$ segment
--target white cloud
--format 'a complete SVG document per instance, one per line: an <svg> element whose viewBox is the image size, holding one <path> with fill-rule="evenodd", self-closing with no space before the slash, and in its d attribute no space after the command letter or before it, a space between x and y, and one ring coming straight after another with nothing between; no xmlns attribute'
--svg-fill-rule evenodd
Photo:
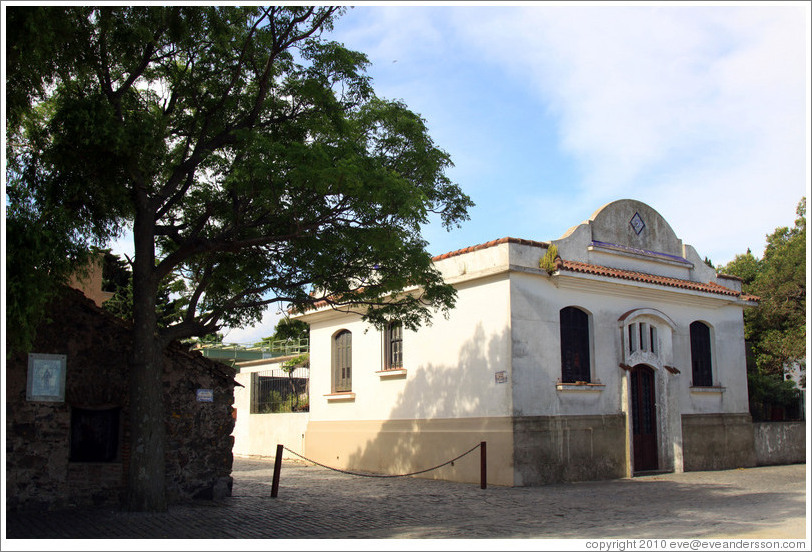
<svg viewBox="0 0 812 552"><path fill-rule="evenodd" d="M457 30L487 61L504 65L511 77L533 88L558 118L561 148L576 159L584 173L575 202L596 205L625 196L641 199L664 213L681 236L701 252L708 249L732 257L725 247L750 247L759 252L765 234L777 226L792 224L794 206L806 190L806 88L808 11L797 6L718 7L545 7L495 9L485 17L477 10L455 10Z"/></svg>
<svg viewBox="0 0 812 552"><path fill-rule="evenodd" d="M454 143L455 177L479 204L472 219L450 235L438 229L425 230L435 254L510 234L544 240L553 239L609 201L626 197L644 201L662 213L682 239L721 264L748 247L760 254L765 235L776 227L792 224L795 206L807 189L807 86L809 5L673 5L625 6L576 4L559 6L541 3L527 6L361 6L337 22L336 38L370 56L376 92L387 98L404 98L407 104L427 116L431 132L440 145ZM503 142L494 138L501 110L513 103L528 114L520 124L538 125L537 110L554 116L557 146L539 145L537 158L526 154L528 165L520 166L521 156L505 157L519 147L508 139L513 129L502 129ZM516 91L515 97L490 97L478 104L466 104L459 90L481 88L486 80L501 78ZM574 169L571 173L547 171L546 181L517 190L512 182L522 170L526 180L537 174L527 166L561 164L563 156ZM534 140L534 134L516 131L523 141ZM493 113L477 116L491 104Z"/></svg>
<svg viewBox="0 0 812 552"><path fill-rule="evenodd" d="M251 345L259 341L263 338L272 336L276 325L283 316L281 309L276 305L271 305L264 313L261 322L250 327L242 328L223 328L221 332L223 336L223 342L228 343L246 345Z"/></svg>
<svg viewBox="0 0 812 552"><path fill-rule="evenodd" d="M340 19L336 25L342 41L352 47L362 43L362 52L366 54L374 65L383 65L387 63L396 63L423 62L439 49L445 38L437 26L434 19L437 13L434 9L374 6L356 8L360 13L350 13L349 16L360 16L364 18L364 26L345 27Z"/></svg>

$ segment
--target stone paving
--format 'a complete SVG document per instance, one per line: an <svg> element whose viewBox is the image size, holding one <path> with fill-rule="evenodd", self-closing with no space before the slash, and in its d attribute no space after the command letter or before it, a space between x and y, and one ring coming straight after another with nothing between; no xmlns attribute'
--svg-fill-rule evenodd
<svg viewBox="0 0 812 552"><path fill-rule="evenodd" d="M806 538L806 465L791 465L720 471L654 475L629 479L516 488L490 486L483 491L478 485L414 478L369 478L352 476L301 463L283 462L278 498L270 498L274 461L235 458L233 496L219 501L201 501L171 506L167 513L155 514L93 510L7 514L7 539L49 538L106 539L342 539L355 538L388 539L533 539L538 538L581 539L604 538Z"/></svg>

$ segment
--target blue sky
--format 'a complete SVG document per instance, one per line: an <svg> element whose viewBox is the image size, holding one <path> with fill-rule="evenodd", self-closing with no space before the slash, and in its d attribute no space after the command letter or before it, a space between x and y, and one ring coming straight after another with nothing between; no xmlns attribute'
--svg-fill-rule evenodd
<svg viewBox="0 0 812 552"><path fill-rule="evenodd" d="M779 226L793 225L796 205L809 189L809 2L771 3L767 5L613 4L527 2L515 5L453 4L361 5L338 20L331 38L368 55L374 88L380 97L401 100L425 119L435 143L450 154L455 166L448 174L476 203L463 227L447 232L436 222L424 230L433 255L507 236L545 241L560 237L568 228L587 219L599 207L618 198L634 198L649 204L668 220L679 237L719 265L748 249L761 256L767 235ZM226 331L226 342L251 342L270 334L279 314L272 308L259 328Z"/></svg>
<svg viewBox="0 0 812 552"><path fill-rule="evenodd" d="M353 9L337 22L333 38L369 55L376 93L401 100L425 118L437 144L450 153L456 166L448 173L477 204L463 227L448 234L436 224L426 230L431 252L436 254L505 236L542 240L554 239L609 201L628 197L646 202L663 214L681 238L718 264L749 248L760 255L766 234L778 226L793 224L795 207L807 188L809 21L808 5L742 7L733 3L715 7L646 5L630 6L534 3L522 6L364 6Z"/></svg>

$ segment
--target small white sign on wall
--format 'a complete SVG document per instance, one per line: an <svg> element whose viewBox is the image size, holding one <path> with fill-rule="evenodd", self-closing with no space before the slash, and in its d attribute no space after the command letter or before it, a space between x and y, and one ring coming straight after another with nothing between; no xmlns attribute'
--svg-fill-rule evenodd
<svg viewBox="0 0 812 552"><path fill-rule="evenodd" d="M64 402L65 398L66 363L66 355L56 354L50 354L28 353L28 367L26 397L28 401L59 402Z"/></svg>
<svg viewBox="0 0 812 552"><path fill-rule="evenodd" d="M196 394L198 402L213 402L213 389L197 389Z"/></svg>

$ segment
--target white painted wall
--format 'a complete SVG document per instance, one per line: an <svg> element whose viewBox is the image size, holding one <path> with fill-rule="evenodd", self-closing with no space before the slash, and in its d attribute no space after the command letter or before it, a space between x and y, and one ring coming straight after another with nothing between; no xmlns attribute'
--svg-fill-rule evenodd
<svg viewBox="0 0 812 552"><path fill-rule="evenodd" d="M383 342L382 333L363 323L358 315L331 313L305 316L311 323L311 417L315 420L372 420L491 416L601 415L622 413L623 360L620 316L633 309L656 309L676 324L673 333L667 324L658 325L661 363L678 368L681 374L662 376L671 382L676 378L676 400L681 413L735 413L748 412L743 333L742 307L721 296L616 279L566 274L551 277L537 267L545 248L513 244L504 244L438 261L447 279L457 280L458 302L447 320L437 315L432 326L404 332L404 377L382 377ZM559 310L568 306L577 306L590 313L592 336L592 381L605 387L583 391L557 389L560 376L560 343ZM712 327L714 378L721 390L709 392L692 391L689 324L700 319ZM353 400L330 401L332 337L343 328L353 333ZM505 371L509 383L496 383L495 373Z"/></svg>
<svg viewBox="0 0 812 552"><path fill-rule="evenodd" d="M415 331L404 331L403 337L405 377L387 377L379 372L383 369L383 335L354 315L343 315L339 318L311 321L310 337L311 349L311 419L316 420L371 420L509 416L512 410L510 386L509 281L504 274L458 285L457 305L446 320L439 314L435 315L433 324ZM332 337L343 328L352 332L353 354L352 390L355 395L351 400L330 400ZM508 383L496 383L496 372L505 371Z"/></svg>
<svg viewBox="0 0 812 552"><path fill-rule="evenodd" d="M372 420L491 416L601 415L623 413L625 381L619 363L624 362L621 315L634 309L656 309L670 321L646 320L658 326L660 349L656 364L659 381L669 389L662 399L681 413L744 413L748 412L741 301L737 299L709 293L566 271L551 277L537 264L546 251L546 245L506 242L436 260L437 269L458 289L457 304L448 321L437 315L432 326L404 334L404 377L382 377L383 340L380 332L362 323L359 316L323 311L307 314L302 318L311 324L311 419L316 420ZM599 209L590 220L573 228L556 242L564 258L654 274L706 282L716 280L715 273L701 262L694 248L683 244L657 212L638 202L623 200ZM557 386L560 376L560 343L559 310L568 306L578 306L590 314L592 342L592 382L604 385L579 392ZM709 392L692 389L689 326L698 319L712 327L714 381L720 388ZM330 401L332 336L343 328L353 333L353 397ZM620 251L615 253L592 247L592 239L609 240L622 246L664 251L671 255L687 255L683 262ZM653 233L637 235L625 226L634 212L641 212ZM496 372L505 372L508 383L496 383ZM678 368L681 374L664 373L664 365Z"/></svg>
<svg viewBox="0 0 812 552"><path fill-rule="evenodd" d="M681 398L682 413L749 413L747 385L743 319L742 308L734 306L726 306L699 312L681 312L679 328L675 336L675 348L682 353L682 362L680 368L685 367L681 380L682 393ZM700 392L691 389L690 340L689 324L696 320L701 320L711 327L711 344L713 368L713 383L722 387L720 392Z"/></svg>
<svg viewBox="0 0 812 552"><path fill-rule="evenodd" d="M235 399L234 406L237 412L237 416L233 432L234 442L233 453L238 456L252 457L257 456L275 456L277 444L282 444L300 454L304 454L304 438L310 413L282 413L250 414L250 389L252 372L275 369L279 367L278 363L244 368L234 379L244 387L236 386L234 392ZM298 458L294 455L285 451L282 458ZM294 375L304 375L301 370L297 370Z"/></svg>
<svg viewBox="0 0 812 552"><path fill-rule="evenodd" d="M604 301L590 300L583 292L557 288L546 274L518 274L511 275L512 320L514 359L514 408L517 416L581 415L615 414L620 412L620 370L618 366L617 317L625 311L616 312ZM593 383L600 382L606 386L600 391L560 391L555 387L561 375L560 330L560 310L568 306L576 306L590 313L593 342L591 358Z"/></svg>
<svg viewBox="0 0 812 552"><path fill-rule="evenodd" d="M646 296L636 293L635 285L621 281L589 286L567 285L544 274L513 273L511 277L513 348L514 406L517 415L613 414L621 411L620 393L623 371L618 364L623 361L621 333L618 318L629 310L646 308L659 310L673 321L676 327L672 336L667 325L658 326L660 352L665 364L678 368L681 373L675 377L679 383L679 407L682 413L736 413L748 411L742 313L741 306L725 304L724 300L704 298L695 293L664 288ZM557 390L556 384L561 374L559 310L568 306L577 306L590 313L593 344L592 355L592 381L604 384L603 391L579 392ZM712 327L714 383L719 383L721 390L712 392L691 391L690 323L698 319Z"/></svg>
<svg viewBox="0 0 812 552"><path fill-rule="evenodd" d="M300 317L310 324L311 366L311 444L325 456L347 459L366 449L374 450L375 462L382 461L394 445L419 447L409 434L423 432L436 438L437 431L418 421L466 420L479 428L481 419L510 424L510 416L573 416L629 413L628 374L620 365L650 364L655 370L660 467L682 471L682 415L699 413L746 414L748 409L742 310L746 303L736 297L564 270L552 276L538 266L548 244L511 241L472 248L435 261L437 267L458 292L457 303L447 319L437 314L432 325L403 333L404 371L383 373L383 333L363 323L358 315L320 309ZM706 283L718 280L691 246L683 245L660 215L641 203L621 201L597 211L593 218L554 241L565 259ZM590 315L592 386L561 385L559 310L570 305L582 308ZM691 387L690 324L698 319L711 326L714 390ZM352 331L353 355L352 393L337 397L331 391L332 336L344 329ZM647 353L628 354L624 346L625 324L643 322L657 326L658 355ZM629 236L628 218L640 211L654 235ZM620 248L594 247L593 240L617 243ZM668 254L635 253L630 247ZM736 290L736 282L719 279L720 283ZM507 455L502 466L509 470L513 458ZM505 383L497 382L496 374L504 374ZM612 224L622 225L615 234Z"/></svg>

